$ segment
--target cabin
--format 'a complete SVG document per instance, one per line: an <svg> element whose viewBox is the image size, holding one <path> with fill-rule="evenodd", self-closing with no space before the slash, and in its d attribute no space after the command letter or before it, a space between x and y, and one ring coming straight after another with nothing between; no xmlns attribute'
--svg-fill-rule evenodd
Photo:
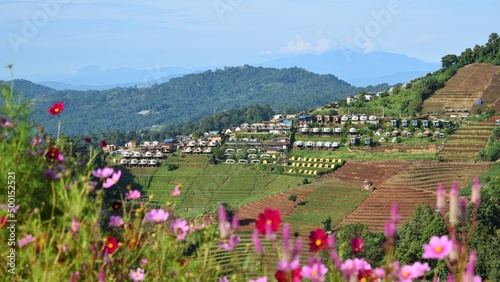
<svg viewBox="0 0 500 282"><path fill-rule="evenodd" d="M208 147L204 149L203 152L205 154L211 154L212 153L212 149L209 147Z"/></svg>
<svg viewBox="0 0 500 282"><path fill-rule="evenodd" d="M357 132L356 128L350 128L349 131L349 133L353 134L357 133Z"/></svg>
<svg viewBox="0 0 500 282"><path fill-rule="evenodd" d="M352 123L359 123L359 119L360 120L358 116L357 115L353 115L351 118Z"/></svg>
<svg viewBox="0 0 500 282"><path fill-rule="evenodd" d="M139 161L139 165L142 166L146 166L148 164L148 160L146 159L142 159Z"/></svg>
<svg viewBox="0 0 500 282"><path fill-rule="evenodd" d="M366 146L370 146L374 143L373 142L372 138L364 138L364 145Z"/></svg>
<svg viewBox="0 0 500 282"><path fill-rule="evenodd" d="M316 134L320 132L320 129L318 128L314 128L313 127L312 132Z"/></svg>
<svg viewBox="0 0 500 282"><path fill-rule="evenodd" d="M394 129L391 134L392 137L395 137L399 135L401 133L396 129Z"/></svg>
<svg viewBox="0 0 500 282"><path fill-rule="evenodd" d="M330 134L331 133L331 129L328 127L326 127L322 129L323 134Z"/></svg>
<svg viewBox="0 0 500 282"><path fill-rule="evenodd" d="M409 125L408 120L403 120L402 119L401 124L403 127L408 127L408 123Z"/></svg>
<svg viewBox="0 0 500 282"><path fill-rule="evenodd" d="M391 121L391 126L396 127L398 127L398 121L396 120L391 120L390 123Z"/></svg>
<svg viewBox="0 0 500 282"><path fill-rule="evenodd" d="M131 154L128 152L124 151L123 153L122 151L122 157L125 158L130 158Z"/></svg>
<svg viewBox="0 0 500 282"><path fill-rule="evenodd" d="M434 127L436 128L440 128L441 126L441 122L439 120L435 120L432 122Z"/></svg>
<svg viewBox="0 0 500 282"><path fill-rule="evenodd" d="M418 127L419 125L419 120L413 120L412 119L411 124L413 127Z"/></svg>
<svg viewBox="0 0 500 282"><path fill-rule="evenodd" d="M335 128L334 131L335 134L341 134L342 132L342 128L338 127L340 128Z"/></svg>
<svg viewBox="0 0 500 282"><path fill-rule="evenodd" d="M425 127L429 127L429 125L430 125L428 120L422 120L422 126Z"/></svg>
<svg viewBox="0 0 500 282"><path fill-rule="evenodd" d="M303 134L307 134L309 131L310 130L306 127L301 128L301 131L299 131Z"/></svg>
<svg viewBox="0 0 500 282"><path fill-rule="evenodd" d="M138 164L138 160L136 159L131 159L130 161L130 165L135 166L139 165Z"/></svg>
<svg viewBox="0 0 500 282"><path fill-rule="evenodd" d="M347 123L349 121L349 117L345 115L341 117L341 124Z"/></svg>
<svg viewBox="0 0 500 282"><path fill-rule="evenodd" d="M120 162L121 165L127 165L128 164L128 160L126 159L121 159Z"/></svg>
<svg viewBox="0 0 500 282"><path fill-rule="evenodd" d="M150 161L149 159L148 166L153 167L151 166L156 166L157 164L157 160L155 159L151 159Z"/></svg>
<svg viewBox="0 0 500 282"><path fill-rule="evenodd" d="M356 137L352 137L351 139L350 137L350 144L353 145L358 146L360 143L360 138Z"/></svg>
<svg viewBox="0 0 500 282"><path fill-rule="evenodd" d="M163 158L164 156L165 155L161 152L156 152L155 154L155 158Z"/></svg>
<svg viewBox="0 0 500 282"><path fill-rule="evenodd" d="M152 158L153 156L152 152L148 152L150 151L146 152L145 151L144 156L146 158Z"/></svg>
<svg viewBox="0 0 500 282"><path fill-rule="evenodd" d="M142 156L140 152L134 152L132 156L135 158L141 158Z"/></svg>

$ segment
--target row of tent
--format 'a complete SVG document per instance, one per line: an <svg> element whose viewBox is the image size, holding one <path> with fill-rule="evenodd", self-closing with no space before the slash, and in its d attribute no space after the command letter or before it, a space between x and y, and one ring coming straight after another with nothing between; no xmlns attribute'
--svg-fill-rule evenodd
<svg viewBox="0 0 500 282"><path fill-rule="evenodd" d="M288 160L292 161L296 161L313 162L336 162L341 163L342 161L342 159L335 159L323 158L301 157L297 157L293 156Z"/></svg>
<svg viewBox="0 0 500 282"><path fill-rule="evenodd" d="M151 153L153 152L146 152L143 154L140 152L132 152L124 151L121 154L123 159L124 158L143 158L141 157L148 158L163 158L165 155L161 152Z"/></svg>
<svg viewBox="0 0 500 282"><path fill-rule="evenodd" d="M158 163L159 162L155 159L149 159L151 160L143 159L129 159L131 160L125 159L121 159L120 162L121 165L143 166L156 166Z"/></svg>

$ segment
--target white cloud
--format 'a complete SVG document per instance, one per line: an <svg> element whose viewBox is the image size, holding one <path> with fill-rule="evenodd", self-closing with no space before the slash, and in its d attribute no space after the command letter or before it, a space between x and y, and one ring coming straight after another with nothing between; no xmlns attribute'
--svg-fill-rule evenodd
<svg viewBox="0 0 500 282"><path fill-rule="evenodd" d="M321 53L326 51L331 48L331 43L330 39L325 38L321 38L314 42L309 42L302 39L301 35L296 35L295 38L289 41L286 47L280 49L280 53L288 53L292 54L303 53Z"/></svg>

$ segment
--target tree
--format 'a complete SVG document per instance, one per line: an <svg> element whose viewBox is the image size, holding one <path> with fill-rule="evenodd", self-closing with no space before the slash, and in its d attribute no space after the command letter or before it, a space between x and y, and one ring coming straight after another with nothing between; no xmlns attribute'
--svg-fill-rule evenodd
<svg viewBox="0 0 500 282"><path fill-rule="evenodd" d="M457 63L457 56L453 54L449 54L442 57L441 61L442 65L442 68L445 69L449 68L453 66Z"/></svg>

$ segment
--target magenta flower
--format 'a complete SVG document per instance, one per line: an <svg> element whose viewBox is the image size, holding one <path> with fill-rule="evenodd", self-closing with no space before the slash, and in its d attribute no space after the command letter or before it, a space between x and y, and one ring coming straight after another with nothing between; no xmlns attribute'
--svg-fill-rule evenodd
<svg viewBox="0 0 500 282"><path fill-rule="evenodd" d="M30 243L35 241L35 236L34 238L31 234L27 234L27 235L18 241L19 248L20 247L22 247Z"/></svg>
<svg viewBox="0 0 500 282"><path fill-rule="evenodd" d="M220 242L219 243L220 246L223 250L228 251L234 250L239 242L240 242L240 237L234 236L236 235L231 234L229 239L228 243Z"/></svg>
<svg viewBox="0 0 500 282"><path fill-rule="evenodd" d="M141 195L140 191L136 190L129 190L126 194L126 196L125 194L127 200L133 200L138 199L142 196Z"/></svg>
<svg viewBox="0 0 500 282"><path fill-rule="evenodd" d="M351 244L352 252L355 254L360 253L364 251L364 247L363 244L364 242L362 238L352 238L351 240Z"/></svg>
<svg viewBox="0 0 500 282"><path fill-rule="evenodd" d="M229 279L226 277L221 277L221 279L220 277L218 281L221 282L229 282Z"/></svg>
<svg viewBox="0 0 500 282"><path fill-rule="evenodd" d="M104 148L108 145L107 144L105 140L101 140L99 144L101 148L105 149Z"/></svg>
<svg viewBox="0 0 500 282"><path fill-rule="evenodd" d="M145 277L144 270L140 268L137 268L137 269L135 272L132 268L129 273L129 277L134 281L140 281L144 280Z"/></svg>
<svg viewBox="0 0 500 282"><path fill-rule="evenodd" d="M150 222L157 223L161 222L165 222L168 219L169 213L161 209L156 210L155 208L147 213L146 214L146 219Z"/></svg>
<svg viewBox="0 0 500 282"><path fill-rule="evenodd" d="M118 182L121 176L121 170L120 170L115 173L114 172L111 178L106 179L106 181L103 185L104 188L109 188L114 185Z"/></svg>
<svg viewBox="0 0 500 282"><path fill-rule="evenodd" d="M110 221L109 225L115 227L123 226L125 224L123 219L119 216L110 216Z"/></svg>
<svg viewBox="0 0 500 282"><path fill-rule="evenodd" d="M188 230L189 230L189 226L187 225L187 221L183 219L177 219L173 220L170 226L170 231L175 235L176 235L177 240L184 240Z"/></svg>
<svg viewBox="0 0 500 282"><path fill-rule="evenodd" d="M93 176L101 179L105 179L111 177L114 172L113 168L108 167L104 167L103 169L99 168L95 170L92 172Z"/></svg>
<svg viewBox="0 0 500 282"><path fill-rule="evenodd" d="M318 258L315 260L310 259L309 264L305 266L302 267L302 269L301 273L302 277L307 278L312 280L312 282L321 282L325 281L325 276L328 271L328 270L325 266L321 261L321 258Z"/></svg>
<svg viewBox="0 0 500 282"><path fill-rule="evenodd" d="M175 186L174 190L172 192L171 190L171 194L170 192L171 196L179 196L181 194L181 190L180 190L179 186Z"/></svg>
<svg viewBox="0 0 500 282"><path fill-rule="evenodd" d="M430 240L429 244L425 244L423 245L424 251L423 258L428 259L442 259L446 257L450 252L452 248L452 241L447 238L449 237L445 236L437 237L439 236L433 236Z"/></svg>

